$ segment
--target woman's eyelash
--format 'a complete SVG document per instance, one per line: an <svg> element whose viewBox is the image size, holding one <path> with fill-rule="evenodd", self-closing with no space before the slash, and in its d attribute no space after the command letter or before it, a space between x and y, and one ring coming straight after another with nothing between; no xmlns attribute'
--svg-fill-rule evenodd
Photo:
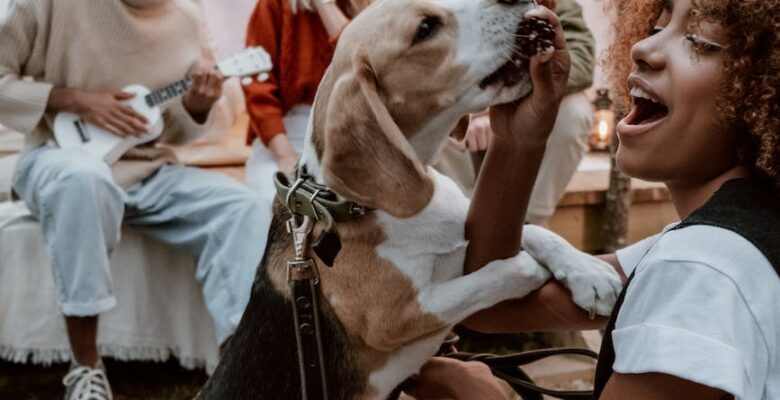
<svg viewBox="0 0 780 400"><path fill-rule="evenodd" d="M724 49L724 47L720 45L701 38L698 34L686 34L685 39L692 43L695 49L700 50L706 52L716 52Z"/></svg>
<svg viewBox="0 0 780 400"><path fill-rule="evenodd" d="M650 36L652 36L662 31L663 29L663 27L655 26L650 31Z"/></svg>

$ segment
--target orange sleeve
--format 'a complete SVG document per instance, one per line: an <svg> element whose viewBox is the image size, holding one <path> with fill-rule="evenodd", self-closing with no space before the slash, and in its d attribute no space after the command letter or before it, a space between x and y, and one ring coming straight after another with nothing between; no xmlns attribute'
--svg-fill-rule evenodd
<svg viewBox="0 0 780 400"><path fill-rule="evenodd" d="M282 67L279 63L280 59L280 47L283 25L283 11L279 2L284 0L260 0L257 4L249 23L247 31L247 46L262 46L270 55L273 65L268 79L264 82L253 81L250 85L243 86L248 113L250 120L247 144L251 144L255 137L259 138L266 146L274 136L286 133L283 121L283 109L279 84L280 71Z"/></svg>

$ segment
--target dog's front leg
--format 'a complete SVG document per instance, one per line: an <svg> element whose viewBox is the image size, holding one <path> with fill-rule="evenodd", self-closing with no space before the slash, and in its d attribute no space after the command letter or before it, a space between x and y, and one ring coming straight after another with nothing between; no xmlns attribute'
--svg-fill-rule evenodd
<svg viewBox="0 0 780 400"><path fill-rule="evenodd" d="M522 297L539 288L552 277L550 272L526 253L521 254L509 259L493 261L481 269L470 274L445 281L432 283L421 290L415 300L409 302L402 309L394 308L368 314L365 329L362 335L367 344L373 348L385 351L391 351L421 338L450 327L480 310L488 308L504 300Z"/></svg>
<svg viewBox="0 0 780 400"><path fill-rule="evenodd" d="M598 258L580 251L569 244L565 239L546 229L535 225L525 225L523 229L522 243L523 247L531 256L549 269L555 278L566 286L572 292L574 303L593 314L609 315L623 286L621 278L612 266Z"/></svg>
<svg viewBox="0 0 780 400"><path fill-rule="evenodd" d="M541 265L526 252L522 252L518 255L508 259L492 261L482 268L472 273L453 279L431 285L420 293L419 300L423 312L435 315L440 319L450 325L458 323L475 313L503 301L523 297L540 287L551 278L549 271Z"/></svg>

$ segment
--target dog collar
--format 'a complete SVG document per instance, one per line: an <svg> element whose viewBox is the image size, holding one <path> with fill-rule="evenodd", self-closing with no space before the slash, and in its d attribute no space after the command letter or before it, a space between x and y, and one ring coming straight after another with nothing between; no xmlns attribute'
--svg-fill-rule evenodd
<svg viewBox="0 0 780 400"><path fill-rule="evenodd" d="M292 178L281 172L277 172L274 176L274 182L277 192L277 198L293 216L305 216L316 222L322 222L323 231L312 244L312 248L320 259L328 266L332 266L336 256L341 248L341 242L335 223L350 221L364 216L367 210L365 206L343 199L326 186L315 182L303 169L296 169Z"/></svg>

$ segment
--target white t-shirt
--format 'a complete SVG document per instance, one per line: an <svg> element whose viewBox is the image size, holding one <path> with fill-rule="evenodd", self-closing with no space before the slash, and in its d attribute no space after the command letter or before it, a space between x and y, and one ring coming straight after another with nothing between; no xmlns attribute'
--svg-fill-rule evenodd
<svg viewBox="0 0 780 400"><path fill-rule="evenodd" d="M661 233L617 252L618 259L627 276L637 269L618 316L613 336L615 355L614 371L625 374L657 372L675 376L733 394L737 400L780 400L780 278L764 255L751 242L729 230L711 226L698 225L670 231L670 225Z"/></svg>

